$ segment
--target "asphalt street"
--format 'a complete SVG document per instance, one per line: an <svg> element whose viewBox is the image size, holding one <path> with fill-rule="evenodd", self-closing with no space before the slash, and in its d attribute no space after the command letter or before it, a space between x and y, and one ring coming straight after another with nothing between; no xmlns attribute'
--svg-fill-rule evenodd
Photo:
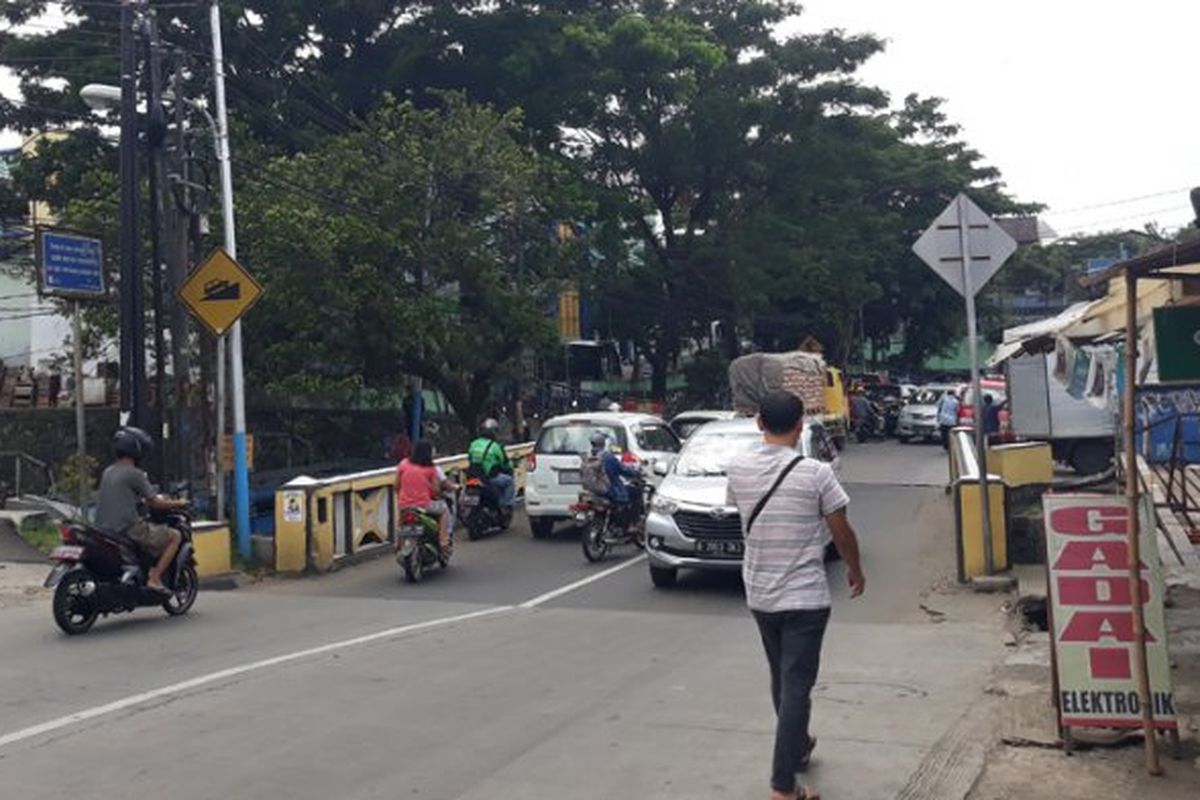
<svg viewBox="0 0 1200 800"><path fill-rule="evenodd" d="M383 798L765 798L773 721L762 654L735 575L686 575L670 592L652 588L644 561L630 552L601 565L585 564L575 533L566 527L551 541L534 541L523 523L502 537L460 543L451 569L412 587L387 558L316 578L275 580L231 592L204 592L191 616L175 621L150 611L102 621L85 637L70 640L56 632L45 601L0 609L0 796L7 798ZM830 798L892 798L917 776L935 774L980 706L988 673L1002 653L998 601L945 588L953 569L952 514L936 477L945 467L939 447L876 443L850 446L842 469L866 557L867 595L848 601L843 572L834 566L835 609L816 696L814 730L821 741L810 778Z"/></svg>

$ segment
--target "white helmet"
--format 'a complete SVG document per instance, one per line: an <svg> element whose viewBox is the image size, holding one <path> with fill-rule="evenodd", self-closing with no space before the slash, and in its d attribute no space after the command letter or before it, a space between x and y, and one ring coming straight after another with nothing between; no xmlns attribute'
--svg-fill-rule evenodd
<svg viewBox="0 0 1200 800"><path fill-rule="evenodd" d="M499 429L499 422L493 418L486 418L481 426L481 429L484 434L495 435Z"/></svg>

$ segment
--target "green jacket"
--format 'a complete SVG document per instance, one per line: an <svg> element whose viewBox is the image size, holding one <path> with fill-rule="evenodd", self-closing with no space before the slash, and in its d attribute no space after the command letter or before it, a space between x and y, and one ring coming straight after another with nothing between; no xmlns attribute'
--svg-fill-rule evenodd
<svg viewBox="0 0 1200 800"><path fill-rule="evenodd" d="M512 472L512 464L503 445L495 440L481 436L472 441L469 447L468 454L469 463L473 466L479 466L484 475L490 478L501 472Z"/></svg>

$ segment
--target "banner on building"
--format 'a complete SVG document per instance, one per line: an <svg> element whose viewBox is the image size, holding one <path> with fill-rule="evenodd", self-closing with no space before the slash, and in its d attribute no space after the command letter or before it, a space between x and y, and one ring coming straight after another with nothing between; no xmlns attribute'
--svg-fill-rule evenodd
<svg viewBox="0 0 1200 800"><path fill-rule="evenodd" d="M1127 529L1128 515L1124 496L1046 494L1044 500L1052 643L1054 648L1059 725L1063 728L1141 728L1142 712L1136 681L1134 618ZM1148 507L1144 510L1140 537L1142 584L1152 710L1157 729L1177 729L1166 636L1163 574L1157 551L1153 515Z"/></svg>

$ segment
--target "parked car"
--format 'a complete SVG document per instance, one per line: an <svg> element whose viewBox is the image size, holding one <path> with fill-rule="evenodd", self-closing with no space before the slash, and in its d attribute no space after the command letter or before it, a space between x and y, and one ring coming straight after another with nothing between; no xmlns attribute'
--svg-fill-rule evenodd
<svg viewBox="0 0 1200 800"><path fill-rule="evenodd" d="M671 420L670 426L681 440L686 440L702 426L713 421L724 421L734 419L738 416L736 412L728 410L693 410L680 413Z"/></svg>
<svg viewBox="0 0 1200 800"><path fill-rule="evenodd" d="M940 432L937 416L938 405L945 393L954 391L956 387L949 384L935 384L920 387L914 391L900 412L896 433L900 442L908 442L915 438L922 438L927 441L938 439Z"/></svg>
<svg viewBox="0 0 1200 800"><path fill-rule="evenodd" d="M564 415L552 418L544 424L527 463L525 506L534 537L541 538L550 536L555 522L572 518L571 506L578 502L581 485L581 457L591 451L590 438L597 429L608 434L613 448L621 453L624 462L643 464L652 483L660 479L653 469L656 463L669 465L681 448L680 440L666 422L658 416L628 412L597 412Z"/></svg>
<svg viewBox="0 0 1200 800"><path fill-rule="evenodd" d="M646 537L650 576L655 586L665 588L674 585L679 569L736 570L741 568L744 545L741 520L737 510L727 503L726 467L732 458L763 439L754 419L744 418L725 422L712 422L696 432L688 441L661 483L652 501L646 524ZM840 469L840 456L822 423L814 421L806 424L798 449L807 457L820 459Z"/></svg>

